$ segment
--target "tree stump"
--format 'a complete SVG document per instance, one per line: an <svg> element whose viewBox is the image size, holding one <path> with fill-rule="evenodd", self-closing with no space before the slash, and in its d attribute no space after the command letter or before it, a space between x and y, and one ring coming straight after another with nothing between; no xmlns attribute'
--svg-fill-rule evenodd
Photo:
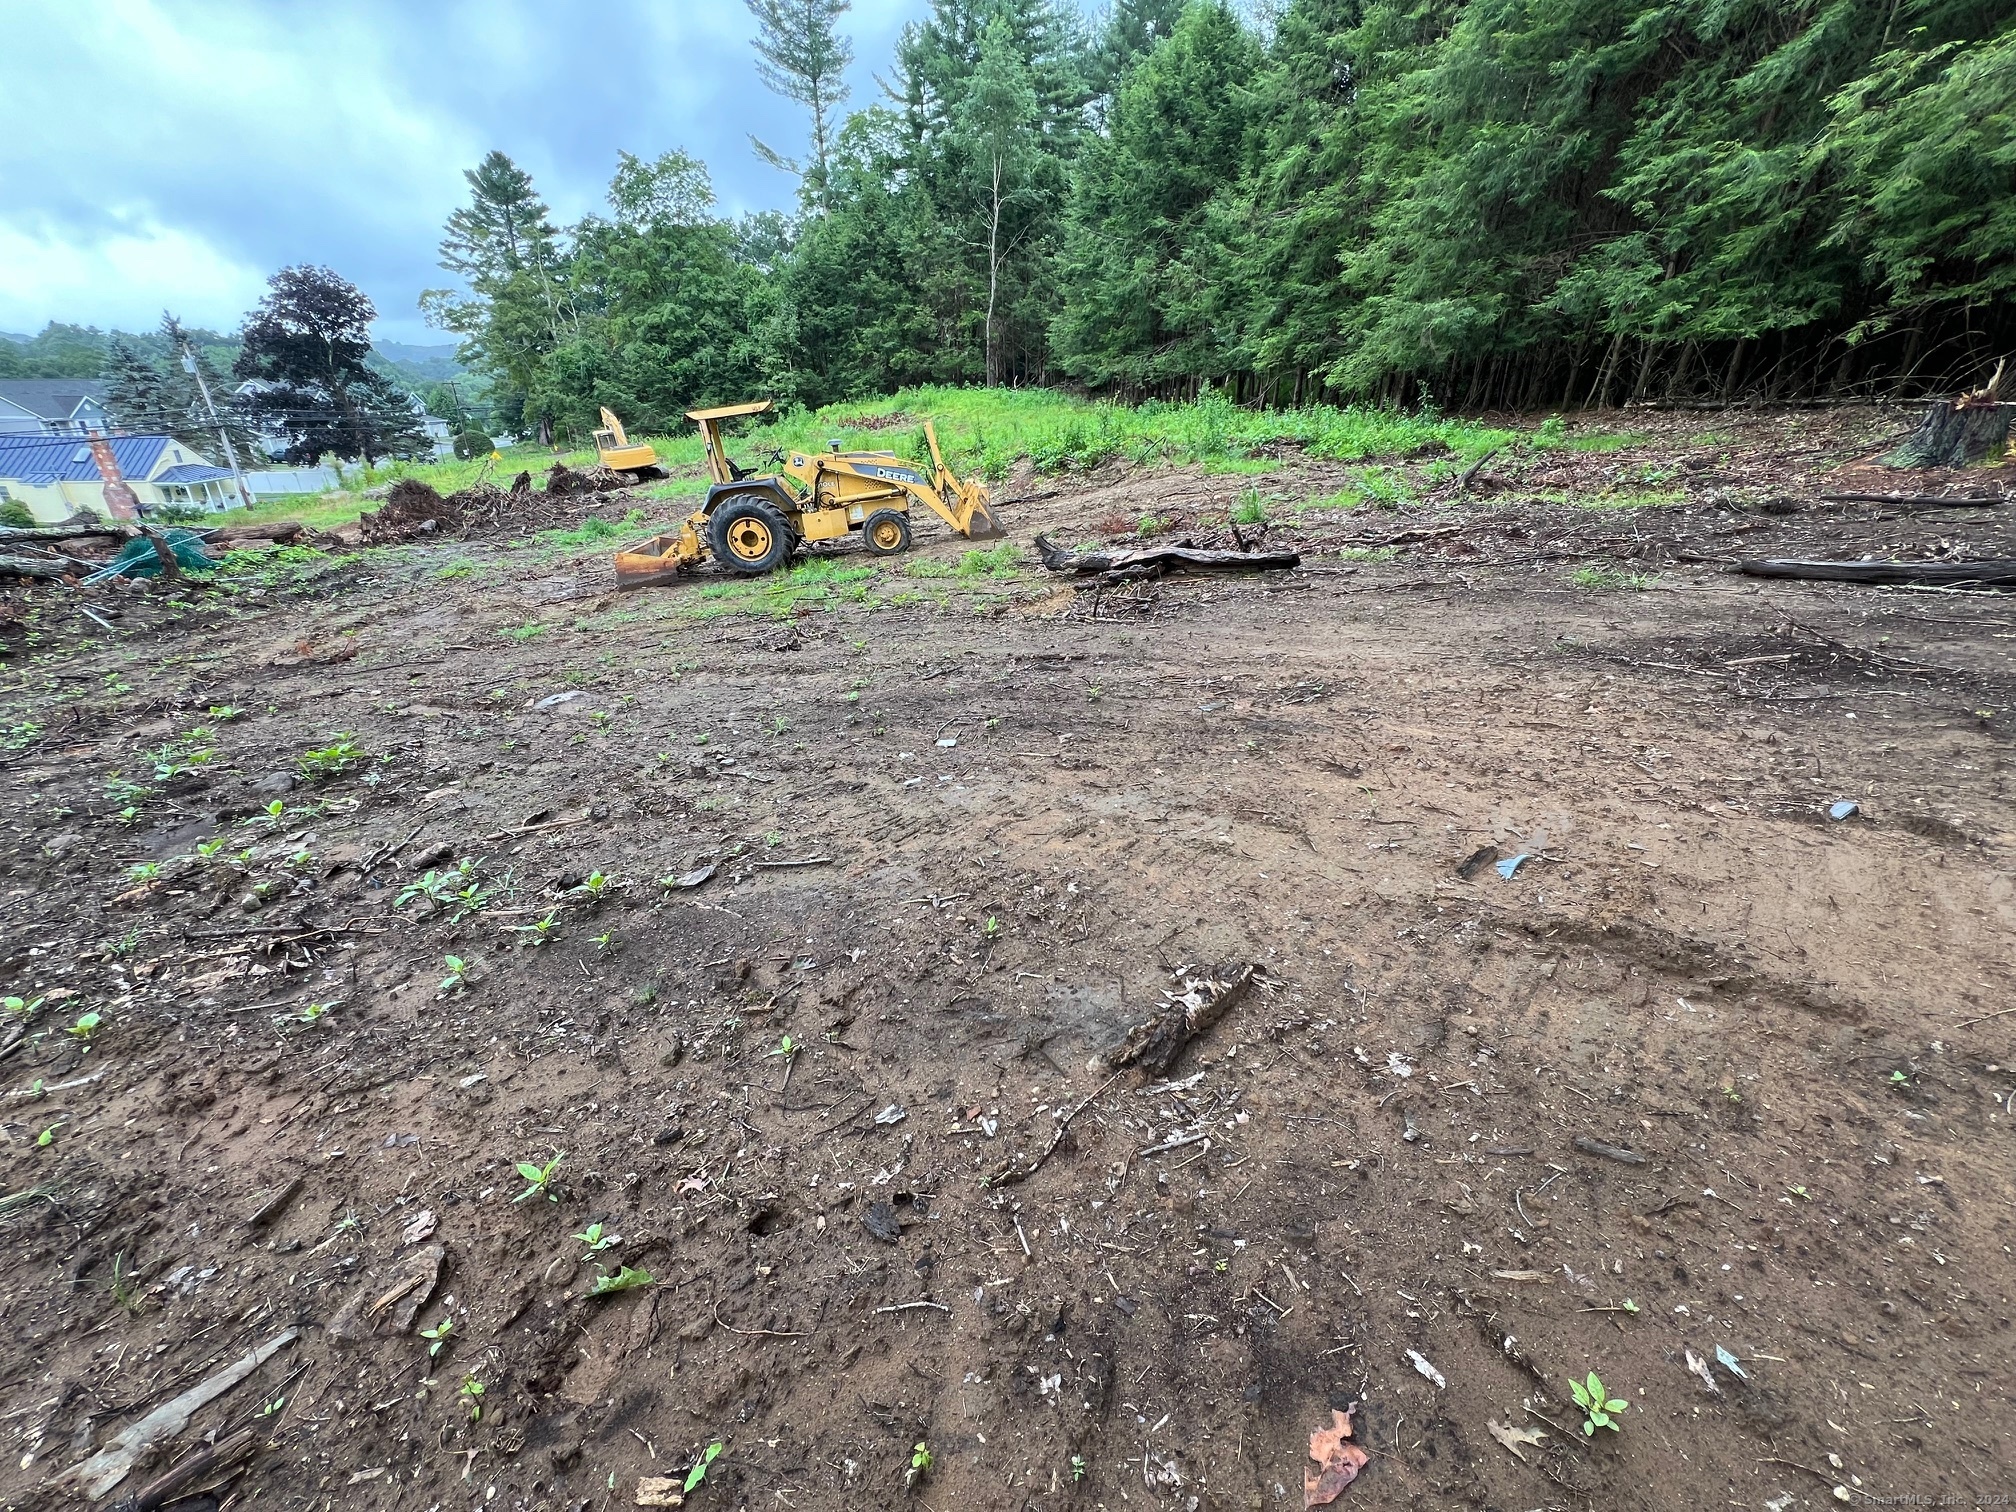
<svg viewBox="0 0 2016 1512"><path fill-rule="evenodd" d="M1915 468L1957 468L1977 463L2008 445L2010 412L2016 405L2001 401L2004 364L2000 362L1987 386L1952 400L1932 401L1917 429L1902 444L1883 459L1890 466Z"/></svg>

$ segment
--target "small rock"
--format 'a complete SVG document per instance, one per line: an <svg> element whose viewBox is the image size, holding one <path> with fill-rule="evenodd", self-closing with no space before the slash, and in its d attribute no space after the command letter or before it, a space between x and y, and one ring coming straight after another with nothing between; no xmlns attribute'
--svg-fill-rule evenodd
<svg viewBox="0 0 2016 1512"><path fill-rule="evenodd" d="M280 796L293 791L297 784L297 779L293 774L285 771L278 771L263 776L255 782L252 789L254 793L270 796Z"/></svg>
<svg viewBox="0 0 2016 1512"><path fill-rule="evenodd" d="M870 1205L862 1217L863 1225L872 1236L884 1242L894 1244L902 1238L902 1225L892 1205L884 1200Z"/></svg>
<svg viewBox="0 0 2016 1512"><path fill-rule="evenodd" d="M536 700L533 705L534 710L550 710L584 698L587 694L580 690L570 690L565 692L555 694Z"/></svg>

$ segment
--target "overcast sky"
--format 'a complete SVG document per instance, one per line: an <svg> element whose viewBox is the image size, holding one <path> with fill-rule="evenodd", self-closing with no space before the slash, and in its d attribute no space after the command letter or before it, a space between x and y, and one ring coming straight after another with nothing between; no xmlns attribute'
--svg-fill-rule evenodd
<svg viewBox="0 0 2016 1512"><path fill-rule="evenodd" d="M724 212L789 207L795 183L751 154L749 132L788 152L806 136L802 110L762 89L752 67L753 24L741 0L96 0L0 0L0 330L33 333L50 320L145 330L168 308L190 323L230 331L262 294L266 275L289 263L324 263L361 285L379 307L379 339L431 343L452 339L426 329L414 307L420 289L449 281L434 265L442 220L466 196L461 171L499 147L525 167L562 222L597 207L619 149L649 157L679 146L708 162ZM856 0L846 25L855 42L852 105L872 99L903 22L925 13L927 0Z"/></svg>

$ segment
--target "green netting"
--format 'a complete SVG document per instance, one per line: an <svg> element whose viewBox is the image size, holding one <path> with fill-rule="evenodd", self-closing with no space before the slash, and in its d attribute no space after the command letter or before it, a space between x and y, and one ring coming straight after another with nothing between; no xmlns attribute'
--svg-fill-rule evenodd
<svg viewBox="0 0 2016 1512"><path fill-rule="evenodd" d="M108 564L85 579L88 584L118 577L146 578L160 575L162 567L151 540L136 538L129 541ZM162 537L182 570L193 572L207 572L216 565L204 550L202 538L193 531L171 528L162 532Z"/></svg>

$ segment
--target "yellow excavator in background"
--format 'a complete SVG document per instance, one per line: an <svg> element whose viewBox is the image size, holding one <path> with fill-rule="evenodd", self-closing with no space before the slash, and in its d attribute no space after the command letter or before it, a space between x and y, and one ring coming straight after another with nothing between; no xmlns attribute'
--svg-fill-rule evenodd
<svg viewBox="0 0 2016 1512"><path fill-rule="evenodd" d="M767 472L744 469L726 455L722 422L768 411L770 400L688 412L701 430L711 482L704 504L680 528L617 552L615 560L618 588L629 589L667 581L710 556L735 572L760 575L782 565L803 542L837 540L857 531L870 554L892 556L911 544L910 504L918 501L967 539L990 539L1005 534L993 516L988 489L979 479L960 480L945 463L931 422L924 425L933 465L929 474L891 452L841 452L836 440L824 452L770 453Z"/></svg>
<svg viewBox="0 0 2016 1512"><path fill-rule="evenodd" d="M611 410L605 406L600 409L602 426L593 432L598 459L602 465L616 471L630 474L639 479L661 479L668 476L661 467L655 450L647 444L630 441L621 422Z"/></svg>

